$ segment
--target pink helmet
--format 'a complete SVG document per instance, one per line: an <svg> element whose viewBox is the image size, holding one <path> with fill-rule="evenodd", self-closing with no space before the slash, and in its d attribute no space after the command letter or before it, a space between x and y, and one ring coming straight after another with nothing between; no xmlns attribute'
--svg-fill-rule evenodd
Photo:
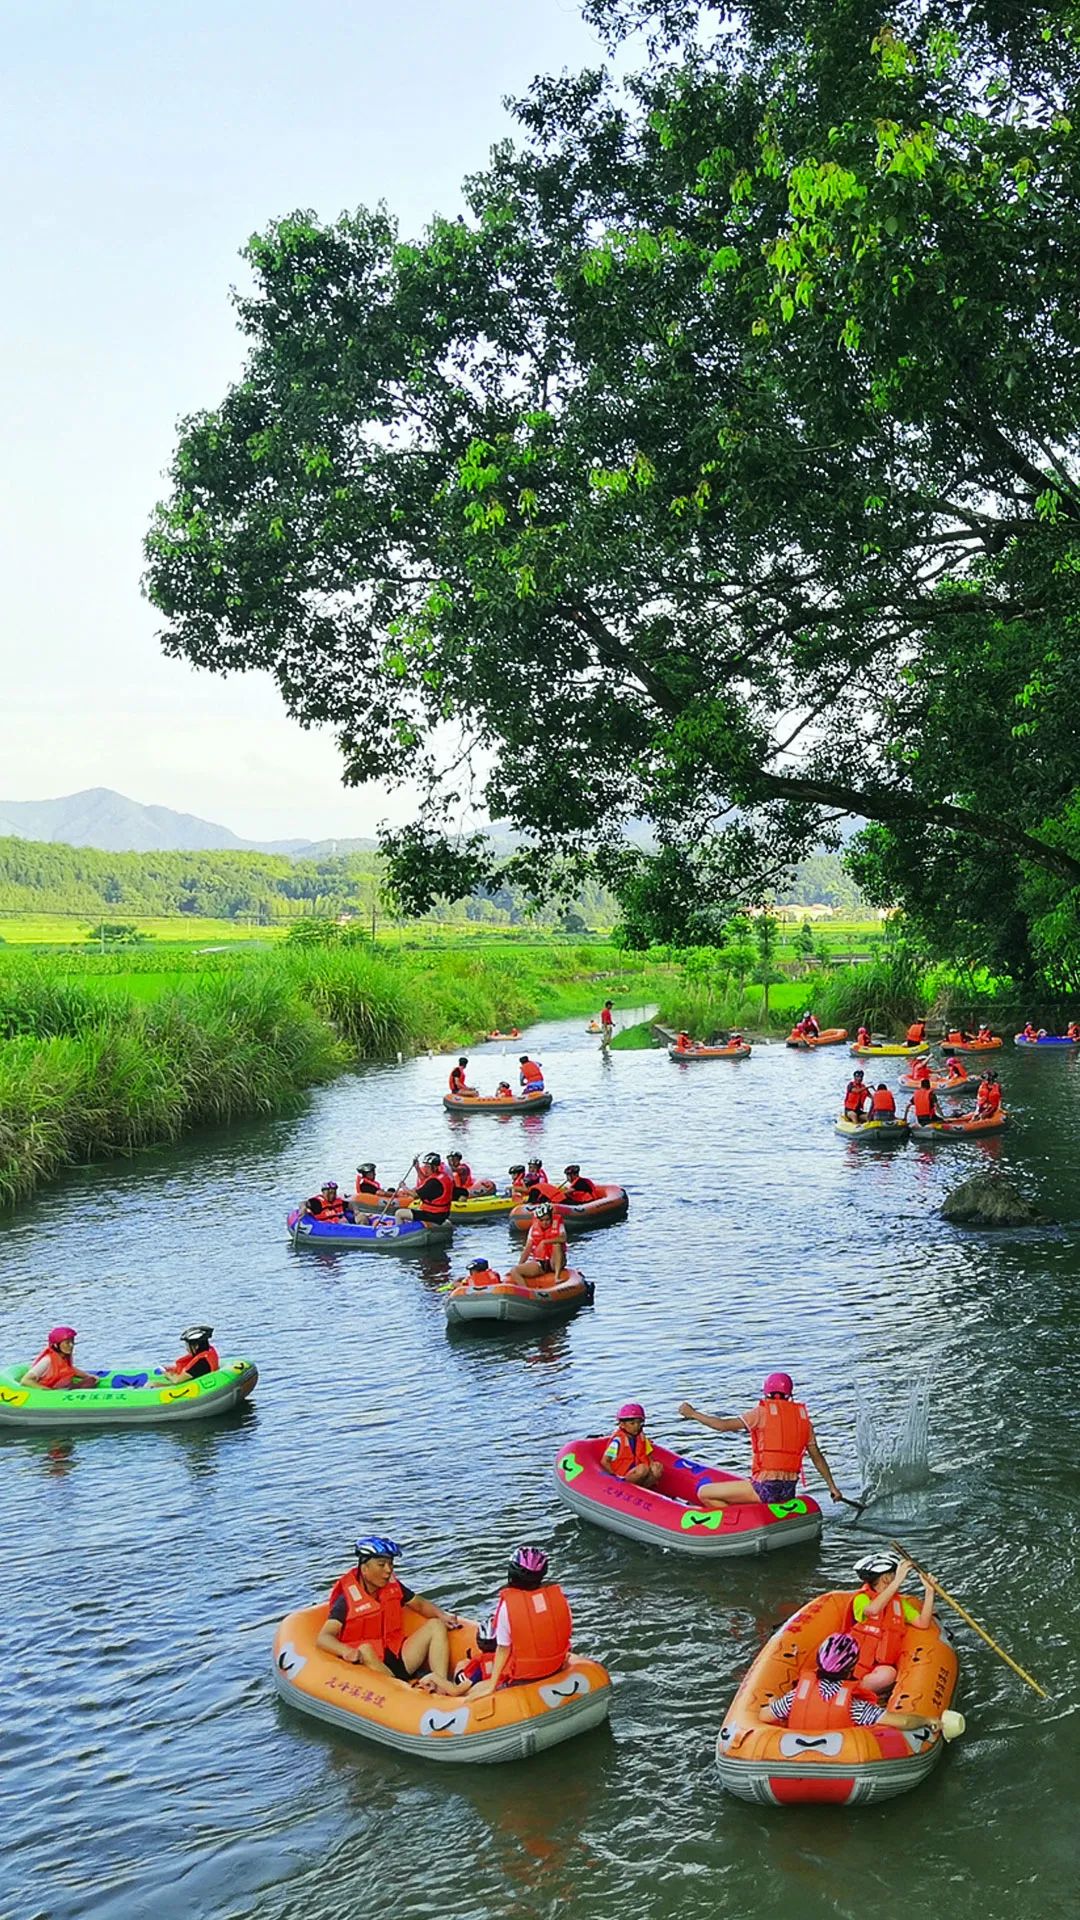
<svg viewBox="0 0 1080 1920"><path fill-rule="evenodd" d="M778 1395L791 1396L793 1392L793 1381L791 1376L783 1371L778 1371L768 1374L763 1383L762 1392L764 1396Z"/></svg>
<svg viewBox="0 0 1080 1920"><path fill-rule="evenodd" d="M61 1341L70 1340L74 1341L77 1337L75 1329L69 1326L56 1326L49 1331L47 1345L56 1347Z"/></svg>
<svg viewBox="0 0 1080 1920"><path fill-rule="evenodd" d="M836 1633L829 1636L819 1645L816 1656L818 1669L821 1674L844 1676L858 1660L859 1648L853 1637L846 1633Z"/></svg>
<svg viewBox="0 0 1080 1920"><path fill-rule="evenodd" d="M639 1419L644 1420L646 1416L643 1406L639 1403L629 1402L622 1406L618 1411L616 1418L620 1421L626 1419Z"/></svg>
<svg viewBox="0 0 1080 1920"><path fill-rule="evenodd" d="M511 1569L542 1578L548 1567L548 1556L543 1550L532 1546L522 1546L515 1551L510 1562Z"/></svg>

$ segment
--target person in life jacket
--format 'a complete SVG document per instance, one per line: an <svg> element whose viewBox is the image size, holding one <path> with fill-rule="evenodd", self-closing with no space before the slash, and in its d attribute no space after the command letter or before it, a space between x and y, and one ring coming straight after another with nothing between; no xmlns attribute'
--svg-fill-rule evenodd
<svg viewBox="0 0 1080 1920"><path fill-rule="evenodd" d="M363 1225L370 1224L373 1216L378 1216L384 1208L393 1204L393 1197L383 1189L378 1177L375 1163L368 1162L359 1164L356 1172L355 1189L350 1209L354 1224Z"/></svg>
<svg viewBox="0 0 1080 1920"><path fill-rule="evenodd" d="M315 1218L329 1222L340 1221L345 1215L345 1201L339 1195L337 1182L329 1180L324 1182L318 1195L310 1197L304 1204L303 1212Z"/></svg>
<svg viewBox="0 0 1080 1920"><path fill-rule="evenodd" d="M460 1618L408 1588L397 1579L395 1564L403 1549L383 1536L367 1535L356 1542L356 1568L340 1576L331 1591L327 1618L316 1639L317 1648L353 1665L362 1665L388 1678L440 1694L451 1694L460 1690L449 1677L449 1629L462 1625ZM422 1625L409 1633L403 1616L405 1606L421 1617Z"/></svg>
<svg viewBox="0 0 1080 1920"><path fill-rule="evenodd" d="M904 1120L909 1122L913 1113L917 1125L929 1125L944 1119L938 1104L935 1092L928 1076L924 1075L905 1109Z"/></svg>
<svg viewBox="0 0 1080 1920"><path fill-rule="evenodd" d="M895 1097L883 1081L874 1089L871 1102L871 1118L883 1122L895 1121L896 1113Z"/></svg>
<svg viewBox="0 0 1080 1920"><path fill-rule="evenodd" d="M870 1029L864 1025L860 1025L857 1031L855 1045L862 1047L872 1045L872 1038Z"/></svg>
<svg viewBox="0 0 1080 1920"><path fill-rule="evenodd" d="M529 1158L525 1176L525 1184L527 1189L543 1187L547 1185L548 1177L541 1158L537 1156Z"/></svg>
<svg viewBox="0 0 1080 1920"><path fill-rule="evenodd" d="M792 1730L821 1732L879 1725L913 1731L924 1728L940 1730L941 1716L900 1712L883 1708L871 1693L852 1679L859 1654L857 1643L847 1632L829 1635L817 1648L815 1674L804 1673L794 1688L768 1702L758 1718L767 1727L780 1723Z"/></svg>
<svg viewBox="0 0 1080 1920"><path fill-rule="evenodd" d="M977 1042L981 1044L986 1044L993 1040L995 1036L989 1024L984 1022L980 1024L975 1037Z"/></svg>
<svg viewBox="0 0 1080 1920"><path fill-rule="evenodd" d="M856 1070L846 1088L843 1107L844 1117L857 1123L863 1120L865 1111L872 1103L871 1089L865 1084L864 1070Z"/></svg>
<svg viewBox="0 0 1080 1920"><path fill-rule="evenodd" d="M860 1653L853 1674L854 1679L871 1693L888 1695L895 1683L905 1629L910 1625L925 1630L933 1617L934 1591L927 1581L923 1582L924 1595L921 1608L899 1591L911 1569L911 1564L890 1553L871 1553L858 1562L853 1570L861 1585L852 1598L851 1617L846 1630L856 1642Z"/></svg>
<svg viewBox="0 0 1080 1920"><path fill-rule="evenodd" d="M921 1046L925 1043L927 1024L925 1019L919 1019L910 1024L907 1033L906 1044L910 1046Z"/></svg>
<svg viewBox="0 0 1080 1920"><path fill-rule="evenodd" d="M1026 1023L1022 1031L1022 1037L1029 1042L1036 1042L1045 1035L1046 1029L1040 1028L1036 1028L1033 1022L1029 1019Z"/></svg>
<svg viewBox="0 0 1080 1920"><path fill-rule="evenodd" d="M477 1089L468 1084L466 1071L468 1064L468 1058L463 1056L451 1070L448 1083L449 1091L452 1095L468 1097L476 1097Z"/></svg>
<svg viewBox="0 0 1080 1920"><path fill-rule="evenodd" d="M498 1083L496 1088L494 1098L501 1100L513 1100L515 1096L509 1082L503 1080Z"/></svg>
<svg viewBox="0 0 1080 1920"><path fill-rule="evenodd" d="M453 1197L455 1201L488 1196L495 1193L495 1183L488 1179L479 1180L475 1178L469 1165L465 1162L459 1150L448 1153L446 1165L442 1170L448 1173L452 1183Z"/></svg>
<svg viewBox="0 0 1080 1920"><path fill-rule="evenodd" d="M1080 1024L1076 1021L1071 1021L1068 1023L1065 1038L1075 1043L1080 1043Z"/></svg>
<svg viewBox="0 0 1080 1920"><path fill-rule="evenodd" d="M644 1432L646 1414L640 1403L627 1403L618 1410L616 1430L604 1448L600 1461L601 1471L630 1484L653 1488L657 1487L663 1475L663 1464L654 1458L652 1443Z"/></svg>
<svg viewBox="0 0 1080 1920"><path fill-rule="evenodd" d="M947 1077L952 1080L963 1081L967 1079L967 1070L965 1065L954 1052L949 1052L946 1057L944 1065L944 1070Z"/></svg>
<svg viewBox="0 0 1080 1920"><path fill-rule="evenodd" d="M694 1046L689 1033L684 1030L680 1030L676 1037L675 1046L677 1051L682 1052L692 1051Z"/></svg>
<svg viewBox="0 0 1080 1920"><path fill-rule="evenodd" d="M170 1380L183 1378L194 1380L220 1370L221 1362L217 1350L212 1344L213 1327L200 1324L189 1327L179 1336L188 1350L163 1371Z"/></svg>
<svg viewBox="0 0 1080 1920"><path fill-rule="evenodd" d="M519 1057L519 1079L523 1094L534 1095L544 1092L544 1080L542 1068L526 1054Z"/></svg>
<svg viewBox="0 0 1080 1920"><path fill-rule="evenodd" d="M679 1414L721 1433L749 1432L751 1445L751 1477L729 1482L701 1481L695 1495L701 1508L756 1502L777 1503L792 1499L803 1471L803 1455L807 1452L836 1502L843 1498L819 1445L806 1406L793 1400L793 1381L787 1372L772 1372L766 1377L757 1406L738 1416L715 1417L701 1412L688 1402L680 1403Z"/></svg>
<svg viewBox="0 0 1080 1920"><path fill-rule="evenodd" d="M507 1584L501 1589L492 1624L496 1645L491 1675L472 1687L470 1698L485 1697L503 1686L542 1680L563 1671L570 1657L572 1620L569 1604L560 1585L546 1582L548 1556L540 1549L526 1545L516 1550L509 1565Z"/></svg>
<svg viewBox="0 0 1080 1920"><path fill-rule="evenodd" d="M478 1257L468 1262L465 1283L471 1290L478 1290L490 1285L501 1284L501 1274L490 1267L489 1261L483 1257Z"/></svg>
<svg viewBox="0 0 1080 1920"><path fill-rule="evenodd" d="M603 1038L610 1041L614 1030L613 1001L609 999L604 1002L600 1015L600 1021Z"/></svg>
<svg viewBox="0 0 1080 1920"><path fill-rule="evenodd" d="M519 1163L509 1167L508 1172L510 1179L510 1193L513 1198L524 1200L527 1194L526 1171L525 1166Z"/></svg>
<svg viewBox="0 0 1080 1920"><path fill-rule="evenodd" d="M459 1661L454 1670L454 1680L464 1683L474 1689L478 1683L492 1677L497 1645L493 1620L489 1617L483 1617L476 1623L475 1636L475 1647L471 1647L463 1660Z"/></svg>
<svg viewBox="0 0 1080 1920"><path fill-rule="evenodd" d="M976 1106L976 1117L987 1118L997 1113L1001 1107L1002 1095L998 1074L989 1070L983 1077L978 1090Z"/></svg>
<svg viewBox="0 0 1080 1920"><path fill-rule="evenodd" d="M541 1200L535 1207L533 1220L528 1232L522 1257L507 1275L507 1281L517 1284L550 1275L554 1283L560 1279L566 1265L566 1235L562 1221L555 1216L551 1202Z"/></svg>
<svg viewBox="0 0 1080 1920"><path fill-rule="evenodd" d="M819 1038L821 1030L819 1023L816 1018L811 1012L807 1011L804 1015L800 1024L800 1029L804 1038Z"/></svg>
<svg viewBox="0 0 1080 1920"><path fill-rule="evenodd" d="M569 1163L564 1170L565 1185L563 1191L563 1198L569 1204L580 1205L599 1197L599 1189L591 1179L581 1174L578 1163Z"/></svg>
<svg viewBox="0 0 1080 1920"><path fill-rule="evenodd" d="M454 1183L451 1177L442 1171L441 1156L437 1153L428 1153L419 1164L420 1180L415 1190L408 1190L402 1197L404 1203L396 1209L395 1218L400 1222L421 1221L427 1224L440 1224L449 1220Z"/></svg>
<svg viewBox="0 0 1080 1920"><path fill-rule="evenodd" d="M22 1375L21 1384L25 1387L35 1387L53 1390L82 1389L97 1389L101 1383L97 1376L74 1367L73 1356L77 1334L70 1326L58 1326L50 1329L45 1347Z"/></svg>

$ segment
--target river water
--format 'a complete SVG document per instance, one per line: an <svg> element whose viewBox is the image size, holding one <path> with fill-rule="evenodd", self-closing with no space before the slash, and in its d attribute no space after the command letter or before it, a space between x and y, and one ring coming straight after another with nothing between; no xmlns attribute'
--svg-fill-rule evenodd
<svg viewBox="0 0 1080 1920"><path fill-rule="evenodd" d="M662 1052L603 1053L576 1020L530 1029L557 1101L546 1117L443 1121L444 1058L367 1069L318 1093L299 1116L71 1176L0 1230L6 1354L32 1357L54 1320L78 1325L82 1364L174 1356L180 1327L208 1315L223 1353L251 1355L262 1377L249 1407L201 1430L0 1437L6 1711L0 1913L22 1919L335 1920L342 1911L413 1917L749 1920L930 1912L959 1920L1073 1912L1078 1857L1067 1805L1078 1757L1076 1366L1080 1059L1005 1053L1000 1064L1014 1124L1000 1141L867 1153L830 1133L847 1055L757 1048L750 1062L675 1067ZM423 1767L295 1716L274 1697L268 1651L278 1617L321 1596L370 1527L406 1543L402 1577L447 1604L486 1608L515 1543L545 1543L573 1602L576 1646L608 1664L615 1683L610 1726L511 1768ZM1044 1705L961 1626L958 1633L967 1732L922 1789L874 1809L763 1810L723 1796L712 1763L716 1732L738 1680L771 1627L818 1588L849 1583L851 1560L895 1531L1052 1695ZM753 1405L763 1373L790 1369L845 1493L859 1492L855 1411L872 1400L887 1436L910 1412L912 1383L930 1379L929 1479L872 1505L858 1525L831 1504L821 1546L707 1568L590 1529L556 1499L551 1466L562 1439L607 1429L621 1400L643 1398L655 1432L722 1466L745 1466L741 1444L676 1420L682 1396L727 1413ZM498 1174L535 1147L553 1172L571 1158L630 1189L630 1220L575 1242L575 1260L596 1284L595 1307L543 1336L447 1337L439 1284L474 1252L507 1263L504 1226L461 1228L449 1260L294 1252L284 1236L286 1205L371 1155L395 1178L413 1152L458 1141L478 1173ZM935 1210L949 1184L992 1161L1021 1176L1063 1228L977 1237L944 1227ZM516 1048L473 1051L482 1084L509 1070Z"/></svg>

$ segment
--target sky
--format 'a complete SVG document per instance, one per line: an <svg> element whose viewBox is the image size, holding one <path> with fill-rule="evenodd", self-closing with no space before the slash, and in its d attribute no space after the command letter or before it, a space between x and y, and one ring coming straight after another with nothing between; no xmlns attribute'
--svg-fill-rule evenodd
<svg viewBox="0 0 1080 1920"><path fill-rule="evenodd" d="M0 644L4 697L0 718L0 800L41 800L96 785L221 822L248 838L370 834L380 819L408 817L409 803L375 788L344 790L333 734L298 729L263 676L214 677L165 658L156 642L157 618L140 596L141 545L183 415L218 402L243 363L228 290L243 279L239 248L271 219L301 207L327 218L384 199L408 235L434 212L457 213L460 181L511 128L502 98L524 91L535 73L600 64L603 52L571 0L184 0L3 0L4 57L0 74L0 158L7 190L0 310Z"/></svg>

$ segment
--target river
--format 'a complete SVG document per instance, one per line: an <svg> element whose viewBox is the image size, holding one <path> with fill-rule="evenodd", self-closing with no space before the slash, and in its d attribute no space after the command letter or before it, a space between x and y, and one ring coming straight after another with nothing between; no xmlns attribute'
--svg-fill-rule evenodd
<svg viewBox="0 0 1080 1920"><path fill-rule="evenodd" d="M6 1355L33 1357L54 1320L78 1326L82 1364L175 1355L182 1326L207 1315L223 1352L255 1358L261 1384L241 1413L195 1430L1 1437L6 1719L0 1912L20 1920L330 1920L354 1911L410 1920L563 1919L812 1920L931 1912L952 1920L1041 1920L1073 1911L1078 1855L1066 1803L1078 1759L1076 1364L1080 1059L1008 1052L999 1057L1012 1126L999 1142L874 1152L848 1147L829 1129L850 1064L843 1049L806 1055L764 1046L747 1062L675 1067L662 1052L602 1053L579 1019L529 1029L557 1101L546 1117L444 1121L447 1060L423 1058L340 1078L292 1117L71 1175L0 1228ZM511 1768L424 1767L300 1718L276 1700L268 1657L277 1618L325 1593L361 1531L375 1527L405 1543L402 1579L466 1612L488 1607L515 1543L544 1543L574 1605L576 1647L605 1661L615 1680L610 1726ZM756 1809L721 1794L713 1764L714 1737L738 1680L771 1627L817 1588L851 1584L852 1559L895 1530L1052 1695L1044 1705L962 1626L958 1632L967 1731L922 1788L863 1811ZM708 1567L658 1554L580 1523L555 1496L551 1463L563 1438L608 1429L626 1397L646 1402L654 1431L723 1466L745 1466L741 1445L676 1420L682 1396L727 1413L751 1406L765 1371L791 1371L844 1491L857 1493L856 1399L896 1424L919 1377L932 1377L928 1482L872 1505L858 1527L820 1491L828 1519L820 1546ZM535 1145L553 1173L569 1159L630 1189L630 1220L575 1242L575 1260L595 1283L595 1306L544 1336L447 1337L439 1284L472 1253L506 1264L505 1226L460 1228L449 1260L294 1252L283 1229L288 1202L372 1156L395 1177L413 1152L458 1142L478 1172L498 1175ZM950 1183L993 1161L1030 1183L1063 1228L979 1237L945 1227L935 1209ZM517 1048L473 1051L482 1085L511 1068Z"/></svg>

